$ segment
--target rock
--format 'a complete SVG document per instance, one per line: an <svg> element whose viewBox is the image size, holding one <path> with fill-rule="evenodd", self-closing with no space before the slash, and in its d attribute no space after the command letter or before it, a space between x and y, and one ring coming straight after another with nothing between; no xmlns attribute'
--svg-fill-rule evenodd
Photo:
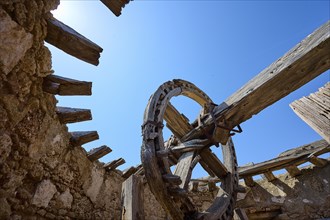
<svg viewBox="0 0 330 220"><path fill-rule="evenodd" d="M73 197L72 194L71 194L69 189L67 189L67 190L58 196L57 200L57 204L58 208L63 209L63 208L66 209L70 209L73 201Z"/></svg>
<svg viewBox="0 0 330 220"><path fill-rule="evenodd" d="M95 203L97 199L97 195L98 195L100 190L103 183L104 177L104 171L99 169L97 168L99 167L94 166L92 170L90 179L87 180L83 186L84 191L87 196L91 199L91 201Z"/></svg>
<svg viewBox="0 0 330 220"><path fill-rule="evenodd" d="M47 207L54 194L57 192L56 187L50 180L43 180L38 186L36 191L32 200L32 204L36 205L38 207Z"/></svg>
<svg viewBox="0 0 330 220"><path fill-rule="evenodd" d="M0 198L0 219L9 219L9 217L11 214L11 208L10 206L5 198Z"/></svg>
<svg viewBox="0 0 330 220"><path fill-rule="evenodd" d="M33 38L32 34L28 33L20 26L14 21L11 18L4 10L0 8L0 42L2 42L0 45L0 71L6 74L8 74L17 64L24 56L27 50L31 47L33 42Z"/></svg>
<svg viewBox="0 0 330 220"><path fill-rule="evenodd" d="M9 135L5 134L0 134L0 164L2 164L6 159L9 155L11 151L12 141Z"/></svg>

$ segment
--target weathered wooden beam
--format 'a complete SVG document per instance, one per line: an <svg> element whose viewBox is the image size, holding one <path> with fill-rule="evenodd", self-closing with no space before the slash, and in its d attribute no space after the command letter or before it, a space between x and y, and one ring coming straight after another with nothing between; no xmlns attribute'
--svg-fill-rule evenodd
<svg viewBox="0 0 330 220"><path fill-rule="evenodd" d="M119 166L125 163L125 160L123 158L119 158L119 159L113 161L105 164L103 167L107 170L113 170L117 168Z"/></svg>
<svg viewBox="0 0 330 220"><path fill-rule="evenodd" d="M70 132L71 135L70 142L73 146L80 146L86 143L99 139L99 135L98 135L97 131L79 131L77 132Z"/></svg>
<svg viewBox="0 0 330 220"><path fill-rule="evenodd" d="M208 191L211 192L216 191L217 190L216 183L214 182L210 182L206 183L208 184Z"/></svg>
<svg viewBox="0 0 330 220"><path fill-rule="evenodd" d="M122 177L125 179L129 178L129 177L137 171L137 168L133 166L129 168L123 172Z"/></svg>
<svg viewBox="0 0 330 220"><path fill-rule="evenodd" d="M292 165L285 167L285 168L291 177L295 177L296 176L301 175L301 171L298 167L294 165Z"/></svg>
<svg viewBox="0 0 330 220"><path fill-rule="evenodd" d="M192 125L190 125L188 120L184 115L180 114L178 110L169 102L167 106L166 110L164 114L164 118L167 123L166 125L172 132L176 137L180 138L184 136L186 134L193 129Z"/></svg>
<svg viewBox="0 0 330 220"><path fill-rule="evenodd" d="M188 188L188 184L190 180L192 172L191 165L192 162L194 157L194 152L186 152L188 153L183 153L179 159L179 161L175 168L174 175L179 176L182 182L180 185L181 188L186 189Z"/></svg>
<svg viewBox="0 0 330 220"><path fill-rule="evenodd" d="M126 4L128 4L130 0L101 0L101 2L109 8L117 17L121 15L122 8L124 8Z"/></svg>
<svg viewBox="0 0 330 220"><path fill-rule="evenodd" d="M301 164L308 161L308 156L313 153L317 156L330 151L330 145L324 140L320 140L307 145L290 150L283 153L278 157L264 162L255 164L251 166L239 167L238 169L240 178L244 178L246 176L252 176L261 174L267 171L272 171L286 168L293 165Z"/></svg>
<svg viewBox="0 0 330 220"><path fill-rule="evenodd" d="M143 188L143 181L141 176L136 175L132 174L127 180L123 182L122 187L121 203L122 205L121 219L124 220L143 220L145 219L144 210L143 203L144 205Z"/></svg>
<svg viewBox="0 0 330 220"><path fill-rule="evenodd" d="M95 65L99 64L100 53L104 50L102 48L85 37L80 34L70 27L61 22L53 17L49 17L47 20L47 35L45 41L51 44L69 54L77 58L86 62Z"/></svg>
<svg viewBox="0 0 330 220"><path fill-rule="evenodd" d="M330 20L328 22L309 35L287 53L261 72L228 98L225 102L214 108L213 112L220 127L215 138L222 144L226 144L231 129L250 118L264 109L302 86L330 68L330 58L329 54L330 48L330 31L329 33ZM213 116L209 115L202 119L204 125L197 127L181 139L184 141L197 138L207 130L211 130L214 124Z"/></svg>
<svg viewBox="0 0 330 220"><path fill-rule="evenodd" d="M272 172L270 171L268 171L264 173L263 172L262 176L267 179L268 182L270 182L276 179L276 178Z"/></svg>
<svg viewBox="0 0 330 220"><path fill-rule="evenodd" d="M174 185L179 186L182 182L181 178L179 177L181 176L170 174L165 174L162 176L164 181L172 185Z"/></svg>
<svg viewBox="0 0 330 220"><path fill-rule="evenodd" d="M244 178L244 182L246 186L252 187L256 184L255 183L252 176L245 176Z"/></svg>
<svg viewBox="0 0 330 220"><path fill-rule="evenodd" d="M297 115L304 121L330 144L330 110L329 112L330 104L330 83L328 82L325 86L319 89L319 91L314 93L307 97L304 97L291 103L290 106Z"/></svg>
<svg viewBox="0 0 330 220"><path fill-rule="evenodd" d="M234 219L241 220L249 220L246 213L244 209L238 208L237 207L234 211Z"/></svg>
<svg viewBox="0 0 330 220"><path fill-rule="evenodd" d="M83 109L64 107L56 107L56 112L61 123L65 124L66 123L72 123L85 121L93 119L92 118L91 110L87 109Z"/></svg>
<svg viewBox="0 0 330 220"><path fill-rule="evenodd" d="M112 150L112 149L105 145L102 146L97 148L95 148L93 149L87 153L87 156L89 160L94 161L95 161L111 152Z"/></svg>
<svg viewBox="0 0 330 220"><path fill-rule="evenodd" d="M197 192L198 190L199 184L200 183L196 181L192 181L191 184L192 184L191 189L192 192Z"/></svg>
<svg viewBox="0 0 330 220"><path fill-rule="evenodd" d="M210 149L204 149L199 153L203 162L207 164L207 165L217 177L221 178L226 176L228 173L228 171L224 164L212 153Z"/></svg>
<svg viewBox="0 0 330 220"><path fill-rule="evenodd" d="M92 87L92 82L80 81L63 77L54 75L49 75L43 79L43 90L48 93L60 95L64 96L69 95L91 95L92 93L91 89Z"/></svg>
<svg viewBox="0 0 330 220"><path fill-rule="evenodd" d="M328 161L322 158L319 158L312 154L308 156L308 160L313 164L318 167L323 167L327 165Z"/></svg>

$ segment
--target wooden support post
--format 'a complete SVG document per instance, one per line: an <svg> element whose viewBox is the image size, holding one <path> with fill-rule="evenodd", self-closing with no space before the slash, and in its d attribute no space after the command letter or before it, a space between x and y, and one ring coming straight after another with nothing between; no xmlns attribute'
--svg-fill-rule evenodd
<svg viewBox="0 0 330 220"><path fill-rule="evenodd" d="M244 176L244 181L246 186L252 187L256 184L255 183L252 176L246 176L245 178Z"/></svg>
<svg viewBox="0 0 330 220"><path fill-rule="evenodd" d="M86 143L99 139L99 135L98 135L97 131L79 131L77 132L70 132L71 135L70 142L73 146L80 146Z"/></svg>
<svg viewBox="0 0 330 220"><path fill-rule="evenodd" d="M308 158L311 163L318 167L323 167L327 165L327 160L320 158L316 157L315 155L311 154Z"/></svg>
<svg viewBox="0 0 330 220"><path fill-rule="evenodd" d="M267 179L268 182L270 182L276 179L276 178L272 172L270 171L263 173L262 176Z"/></svg>
<svg viewBox="0 0 330 220"><path fill-rule="evenodd" d="M122 205L121 219L124 220L144 220L144 206L143 191L144 193L143 186L142 177L137 175L132 174L127 180L123 182L122 187L121 203Z"/></svg>
<svg viewBox="0 0 330 220"><path fill-rule="evenodd" d="M243 86L243 87L234 93L224 102L214 108L214 115L220 126L226 127L222 129L219 128L216 136L221 144L226 144L230 134L229 130L247 120L261 111L289 94L302 86L330 68L330 60L329 56L330 46L330 20L328 22L309 35L302 41L283 56L269 66ZM184 136L181 140L184 141L194 139L198 137L206 131L213 129L214 123L214 118L210 115L202 121L204 125L196 128Z"/></svg>
<svg viewBox="0 0 330 220"><path fill-rule="evenodd" d="M130 0L101 0L101 2L109 8L117 17L121 15L122 8L124 8L126 4L128 4Z"/></svg>
<svg viewBox="0 0 330 220"><path fill-rule="evenodd" d="M329 109L330 105L330 83L328 82L325 86L319 89L319 91L314 93L307 97L304 97L291 103L290 106L296 114L321 136L330 144L330 113Z"/></svg>
<svg viewBox="0 0 330 220"><path fill-rule="evenodd" d="M190 182L192 183L192 186L191 191L196 192L198 191L199 182L195 181Z"/></svg>
<svg viewBox="0 0 330 220"><path fill-rule="evenodd" d="M69 54L79 59L91 64L95 65L99 65L99 60L100 54L103 50L102 48L85 37L80 34L70 27L52 17L47 19L47 35L45 41L51 44Z"/></svg>
<svg viewBox="0 0 330 220"><path fill-rule="evenodd" d="M112 150L112 149L105 145L102 146L97 148L95 148L93 149L87 153L87 156L89 160L94 161L95 161L111 152Z"/></svg>
<svg viewBox="0 0 330 220"><path fill-rule="evenodd" d="M292 165L288 166L285 168L291 177L293 177L297 176L301 174L301 170L296 166L295 165Z"/></svg>
<svg viewBox="0 0 330 220"><path fill-rule="evenodd" d="M119 158L119 159L113 161L105 164L103 167L107 170L113 170L117 168L119 166L125 163L125 160L123 158Z"/></svg>
<svg viewBox="0 0 330 220"><path fill-rule="evenodd" d="M43 90L48 93L56 95L64 95L62 96L71 95L91 95L92 93L91 88L92 90L92 82L80 81L63 77L55 75L48 75L48 76L44 78L43 86Z"/></svg>
<svg viewBox="0 0 330 220"><path fill-rule="evenodd" d="M56 112L59 118L60 122L64 124L67 123L72 123L90 120L92 119L91 111L88 109L83 109L64 107L57 107L56 110Z"/></svg>
<svg viewBox="0 0 330 220"><path fill-rule="evenodd" d="M209 182L208 183L208 191L211 192L215 191L217 189L216 184L217 183L211 181Z"/></svg>

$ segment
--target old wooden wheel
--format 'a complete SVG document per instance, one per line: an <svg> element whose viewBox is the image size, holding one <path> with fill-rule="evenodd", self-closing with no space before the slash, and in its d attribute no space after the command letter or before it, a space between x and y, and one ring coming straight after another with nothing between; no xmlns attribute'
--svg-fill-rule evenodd
<svg viewBox="0 0 330 220"><path fill-rule="evenodd" d="M226 145L222 145L223 162L211 151L210 147L215 144L213 140L217 127L215 122L213 128L205 130L204 134L197 138L188 140L186 135L193 129L203 123L204 116L212 113L212 100L203 92L191 83L183 80L174 80L165 83L159 87L157 91L152 95L149 101L144 114L144 122L142 128L143 138L143 142L141 150L141 156L146 178L151 190L157 199L173 220L190 219L231 219L236 198L236 190L238 185L237 162L233 143L230 137ZM198 162L212 176L221 179L221 186L215 199L210 207L206 210L199 212L187 194L188 184L191 178L191 174L193 169ZM190 124L187 119L176 110L173 105L169 102L172 97L182 95L192 99L198 103L203 107L204 115L202 114L196 122ZM163 135L163 119L167 122L167 127L172 131L173 135L168 141L164 142ZM176 165L174 173L172 173L170 167L172 165Z"/></svg>

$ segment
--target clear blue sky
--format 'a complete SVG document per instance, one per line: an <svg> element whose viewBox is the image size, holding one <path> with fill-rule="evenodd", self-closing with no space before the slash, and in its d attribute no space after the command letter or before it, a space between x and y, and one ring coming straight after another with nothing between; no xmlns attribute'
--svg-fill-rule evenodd
<svg viewBox="0 0 330 220"><path fill-rule="evenodd" d="M104 51L101 55L99 67L93 66L68 55L48 44L52 53L54 74L66 77L93 82L93 96L57 97L59 101L58 106L92 109L93 120L69 125L69 131L77 131L98 130L100 140L83 145L86 150L106 144L114 151L100 160L106 163L123 156L127 163L119 168L123 169L140 163L141 129L144 110L151 94L164 82L176 78L187 80L195 84L210 96L215 103L220 103L252 78L329 19L329 1L182 1L134 0L124 8L120 17L116 17L99 1L69 1L61 0L61 4L55 14L57 18L102 47ZM242 124L243 133L235 135L234 140L239 165L251 162L260 162L274 157L285 150L322 139L292 111L289 104L295 100L314 92L329 80L329 71ZM193 121L197 115L199 108L196 104L185 99L177 99L172 103Z"/></svg>

